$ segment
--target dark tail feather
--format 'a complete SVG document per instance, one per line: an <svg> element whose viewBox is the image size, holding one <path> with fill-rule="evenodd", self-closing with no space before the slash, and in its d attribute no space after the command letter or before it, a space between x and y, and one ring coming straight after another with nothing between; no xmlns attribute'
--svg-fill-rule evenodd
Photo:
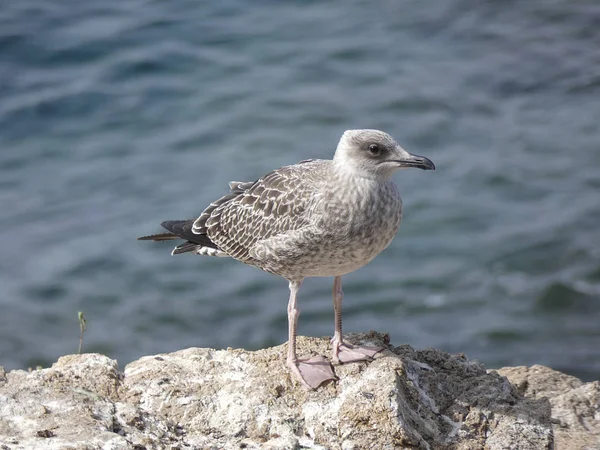
<svg viewBox="0 0 600 450"><path fill-rule="evenodd" d="M178 246L174 249L173 250L171 254L174 255L190 252L195 252L200 246L197 244L193 243L189 241L186 241L186 242Z"/></svg>
<svg viewBox="0 0 600 450"><path fill-rule="evenodd" d="M160 234L138 237L137 240L143 240L162 241L180 239L178 236L172 233L160 233Z"/></svg>

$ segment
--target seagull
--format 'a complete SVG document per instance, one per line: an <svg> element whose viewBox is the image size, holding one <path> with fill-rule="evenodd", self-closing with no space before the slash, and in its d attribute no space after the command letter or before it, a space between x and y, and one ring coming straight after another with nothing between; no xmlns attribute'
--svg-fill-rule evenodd
<svg viewBox="0 0 600 450"><path fill-rule="evenodd" d="M230 192L212 203L195 219L166 221L160 224L168 232L137 238L141 240L166 241L180 239L184 241L172 251L173 255L188 253L220 257L230 257L288 280L290 294L287 308L289 335L286 364L294 377L307 389L316 389L324 382L336 379L329 360L321 355L308 358L299 358L296 351L297 326L300 313L297 303L297 296L303 280L308 277L333 277L334 334L332 340L332 361L336 364L371 360L381 348L349 345L342 337L342 277L366 265L388 246L396 234L402 220L402 199L391 177L400 168L436 169L429 158L408 153L388 134L378 130L345 130L340 140L332 160L307 160L277 169L252 182L229 182Z"/></svg>

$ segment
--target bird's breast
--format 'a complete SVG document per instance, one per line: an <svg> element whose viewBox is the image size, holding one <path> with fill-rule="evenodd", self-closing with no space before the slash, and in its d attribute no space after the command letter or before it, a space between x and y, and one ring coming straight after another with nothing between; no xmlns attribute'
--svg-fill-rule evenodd
<svg viewBox="0 0 600 450"><path fill-rule="evenodd" d="M396 187L392 182L381 184L372 184L368 180L347 186L345 192L337 191L327 196L321 207L323 209L316 227L322 233L320 245L322 256L321 276L339 275L351 272L365 265L373 259L390 244L398 230L402 216L402 200Z"/></svg>
<svg viewBox="0 0 600 450"><path fill-rule="evenodd" d="M402 201L397 188L393 182L381 183L374 183L369 180L358 180L342 189L333 191L324 195L320 203L320 214L316 215L318 222L318 228L331 231L335 234L352 239L368 237L368 235L395 234L400 224L402 216Z"/></svg>
<svg viewBox="0 0 600 450"><path fill-rule="evenodd" d="M398 230L402 215L402 202L396 186L392 182L377 184L366 179L338 184L337 188L323 189L317 192L306 214L306 227L274 237L261 243L254 249L253 264L269 272L291 279L301 279L305 277L343 275L354 271L367 264L389 245Z"/></svg>

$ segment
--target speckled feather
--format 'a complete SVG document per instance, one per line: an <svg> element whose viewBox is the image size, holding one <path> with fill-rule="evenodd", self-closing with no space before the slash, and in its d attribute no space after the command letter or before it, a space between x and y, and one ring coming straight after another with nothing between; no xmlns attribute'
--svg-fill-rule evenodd
<svg viewBox="0 0 600 450"><path fill-rule="evenodd" d="M219 248L233 258L255 265L249 252L257 242L298 229L306 225L309 216L305 212L312 198L309 179L314 177L314 170L322 165L321 161L306 160L294 165L286 166L271 172L253 183L230 183L231 193L210 204L194 223L193 229L194 233L207 235ZM312 177L302 177L307 173L312 173ZM297 195L300 191L305 195Z"/></svg>

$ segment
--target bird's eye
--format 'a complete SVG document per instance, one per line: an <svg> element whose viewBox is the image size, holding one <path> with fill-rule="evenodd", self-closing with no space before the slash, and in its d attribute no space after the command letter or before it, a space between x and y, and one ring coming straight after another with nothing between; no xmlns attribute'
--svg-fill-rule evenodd
<svg viewBox="0 0 600 450"><path fill-rule="evenodd" d="M370 144L368 148L369 151L372 155L377 156L381 153L379 146L376 144Z"/></svg>

